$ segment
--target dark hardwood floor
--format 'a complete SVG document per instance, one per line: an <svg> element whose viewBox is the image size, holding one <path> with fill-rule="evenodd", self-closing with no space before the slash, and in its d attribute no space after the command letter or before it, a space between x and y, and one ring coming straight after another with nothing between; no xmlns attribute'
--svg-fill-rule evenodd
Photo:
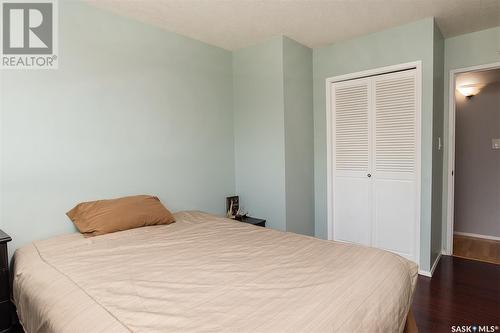
<svg viewBox="0 0 500 333"><path fill-rule="evenodd" d="M413 303L413 312L420 333L433 332L452 332L452 326L485 325L492 327L495 329L482 332L499 332L500 320L500 265L492 264L449 256L442 256L432 278L419 276Z"/></svg>

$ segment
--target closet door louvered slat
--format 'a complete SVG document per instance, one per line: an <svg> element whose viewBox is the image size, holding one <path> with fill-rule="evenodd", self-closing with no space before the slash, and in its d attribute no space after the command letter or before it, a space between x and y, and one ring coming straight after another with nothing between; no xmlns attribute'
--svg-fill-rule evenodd
<svg viewBox="0 0 500 333"><path fill-rule="evenodd" d="M415 70L401 72L374 77L373 136L373 197L374 211L372 245L395 252L409 259L415 259L415 246L416 172L417 129L416 124L416 79Z"/></svg>
<svg viewBox="0 0 500 333"><path fill-rule="evenodd" d="M333 120L333 139L335 143L335 151L334 158L336 193L334 200L334 209L335 220L344 221L348 223L339 223L334 226L334 232L336 240L353 242L366 245L371 245L371 212L368 204L371 200L371 186L366 176L370 167L370 117L369 108L371 96L370 84L369 80L359 79L336 84L333 88L332 103L336 111Z"/></svg>

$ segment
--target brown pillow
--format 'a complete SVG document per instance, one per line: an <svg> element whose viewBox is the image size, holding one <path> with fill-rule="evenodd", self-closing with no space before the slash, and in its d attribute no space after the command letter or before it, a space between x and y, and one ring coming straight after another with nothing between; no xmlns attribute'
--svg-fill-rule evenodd
<svg viewBox="0 0 500 333"><path fill-rule="evenodd" d="M169 224L175 221L170 211L165 208L157 197L145 195L139 195L107 200L101 200L81 203L76 206L66 214L72 221L79 231L86 236L95 236L145 226L165 224Z"/></svg>

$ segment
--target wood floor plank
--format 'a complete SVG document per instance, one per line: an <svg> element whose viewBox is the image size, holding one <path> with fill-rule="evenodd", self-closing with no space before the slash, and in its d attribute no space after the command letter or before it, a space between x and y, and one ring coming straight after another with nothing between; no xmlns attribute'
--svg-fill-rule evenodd
<svg viewBox="0 0 500 333"><path fill-rule="evenodd" d="M412 308L418 328L420 333L433 332L451 332L452 325L487 325L500 326L500 265L470 260L449 256L442 256L432 278L419 276Z"/></svg>
<svg viewBox="0 0 500 333"><path fill-rule="evenodd" d="M478 260L487 262L492 263L500 264L500 241L484 239L466 236L458 235L454 235L453 242L453 255L458 257Z"/></svg>

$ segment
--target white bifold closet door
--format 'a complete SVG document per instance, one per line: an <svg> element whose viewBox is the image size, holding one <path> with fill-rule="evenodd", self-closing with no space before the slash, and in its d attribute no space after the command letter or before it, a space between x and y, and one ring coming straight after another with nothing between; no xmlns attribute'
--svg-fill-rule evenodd
<svg viewBox="0 0 500 333"><path fill-rule="evenodd" d="M370 107L372 98L371 79L357 79L338 83L332 85L333 109L335 110L333 120L335 124L334 128L335 170L334 203L334 240L348 241L371 246L372 222L372 198L371 179L367 177L372 166L371 135L371 116Z"/></svg>
<svg viewBox="0 0 500 333"><path fill-rule="evenodd" d="M392 251L412 260L416 261L417 203L417 120L416 70L408 70L399 72L334 83L332 87L333 133L332 139L333 153L333 235L335 240L351 242L372 246Z"/></svg>

